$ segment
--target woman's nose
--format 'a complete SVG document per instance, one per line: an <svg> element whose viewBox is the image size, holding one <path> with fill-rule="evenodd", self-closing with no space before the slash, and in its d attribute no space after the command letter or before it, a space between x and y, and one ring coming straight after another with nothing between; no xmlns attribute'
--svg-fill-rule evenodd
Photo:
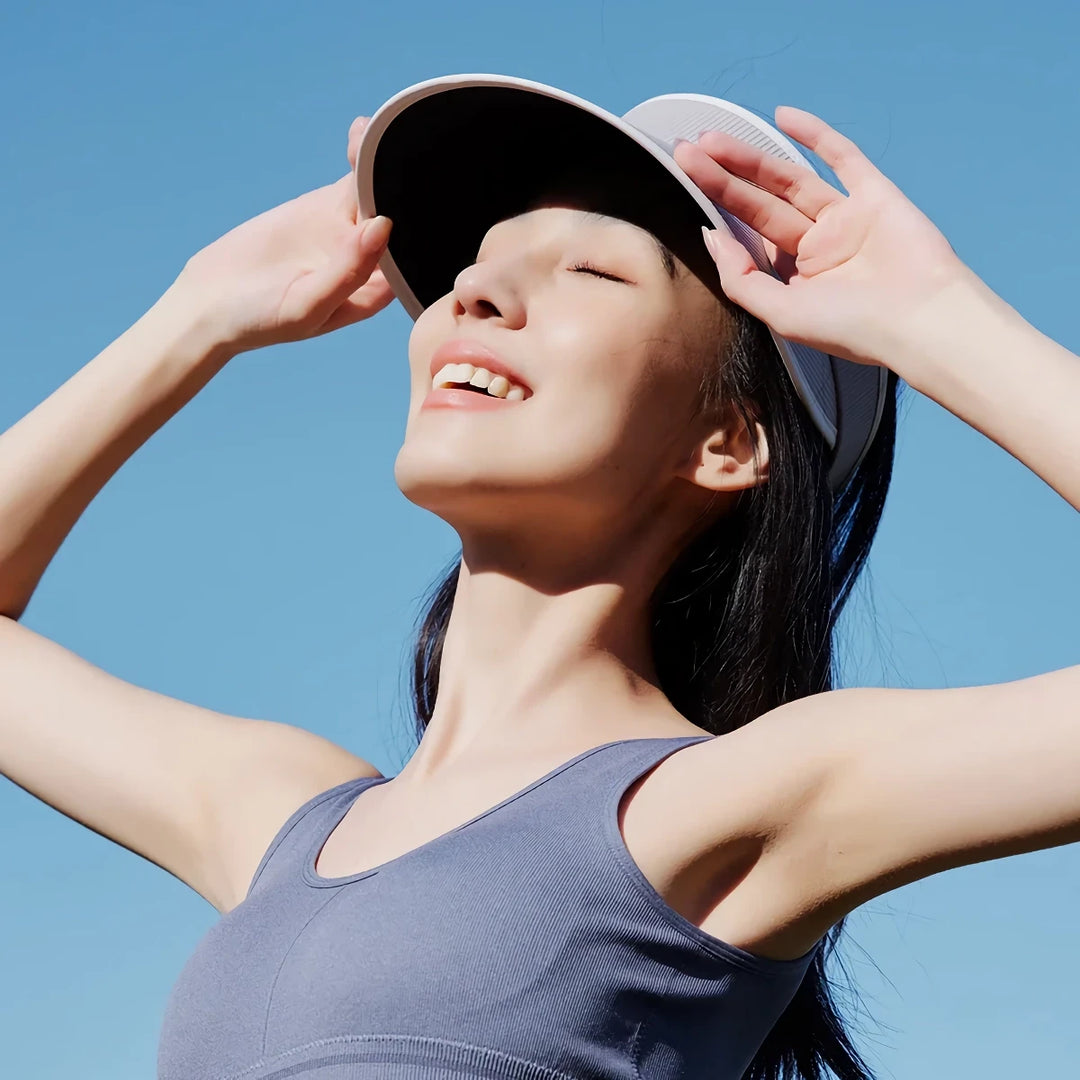
<svg viewBox="0 0 1080 1080"><path fill-rule="evenodd" d="M509 328L520 328L525 323L525 307L520 294L505 267L499 268L493 259L469 266L461 271L455 280L454 293L461 310L477 318L486 319L492 318L501 319Z"/></svg>

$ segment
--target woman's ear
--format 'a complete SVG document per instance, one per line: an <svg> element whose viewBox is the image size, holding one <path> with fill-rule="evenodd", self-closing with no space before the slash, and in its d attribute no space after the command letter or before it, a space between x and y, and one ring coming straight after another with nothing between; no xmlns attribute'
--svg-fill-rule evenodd
<svg viewBox="0 0 1080 1080"><path fill-rule="evenodd" d="M750 429L735 411L728 409L723 426L713 429L693 447L677 474L702 487L718 492L737 491L757 486L768 480L769 466L768 440L763 426L754 420Z"/></svg>

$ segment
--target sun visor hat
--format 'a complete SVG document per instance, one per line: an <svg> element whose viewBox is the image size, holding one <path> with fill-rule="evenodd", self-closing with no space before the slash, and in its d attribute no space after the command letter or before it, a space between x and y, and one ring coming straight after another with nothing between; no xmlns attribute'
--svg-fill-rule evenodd
<svg viewBox="0 0 1080 1080"><path fill-rule="evenodd" d="M395 224L379 266L411 318L452 290L458 273L473 263L484 235L493 224L533 207L539 199L562 195L586 201L588 208L620 217L651 231L705 281L717 272L701 238L701 225L728 231L742 243L761 270L776 275L760 235L708 198L677 164L672 154L677 138L692 140L705 130L719 130L810 169L815 168L785 135L746 109L718 98L694 94L667 94L647 100L620 117L560 89L516 77L487 74L461 74L426 80L400 91L377 110L363 133L354 170L361 216L387 215ZM769 329L798 394L830 449L829 483L834 491L842 487L867 450L877 430L885 401L887 369L857 364L783 338Z"/></svg>

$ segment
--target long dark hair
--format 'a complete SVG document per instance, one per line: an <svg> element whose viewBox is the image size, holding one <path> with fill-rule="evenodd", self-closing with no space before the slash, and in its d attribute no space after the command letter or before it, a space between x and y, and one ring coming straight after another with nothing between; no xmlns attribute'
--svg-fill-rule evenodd
<svg viewBox="0 0 1080 1080"><path fill-rule="evenodd" d="M769 480L742 493L734 510L719 518L687 545L670 567L651 598L651 640L661 689L681 715L709 732L722 735L787 702L830 689L833 684L833 630L865 561L880 519L892 470L899 382L891 372L886 404L877 434L861 463L838 493L829 490L827 447L797 396L765 324L723 298L735 329L720 361L706 367L701 385L700 408L711 414L728 401L747 423L757 419L768 433ZM852 1043L834 999L826 965L841 940L844 918L830 928L795 995L772 1029L744 1075L750 1080L821 1080L828 1068L840 1080L873 1080L872 1074ZM459 558L431 589L418 625L412 667L412 687L418 740L431 719L438 691L441 654L460 569Z"/></svg>

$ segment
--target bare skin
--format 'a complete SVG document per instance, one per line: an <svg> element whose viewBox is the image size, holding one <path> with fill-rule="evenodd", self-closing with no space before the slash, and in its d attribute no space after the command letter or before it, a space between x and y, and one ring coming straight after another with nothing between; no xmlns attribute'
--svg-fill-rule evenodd
<svg viewBox="0 0 1080 1080"><path fill-rule="evenodd" d="M656 686L643 614L650 589L691 531L768 473L764 433L741 429L730 414L705 423L691 407L704 352L725 330L712 287L684 271L672 282L643 232L626 222L588 220L576 207L551 205L496 225L453 289L416 322L408 347L412 381L408 426L394 474L406 496L447 520L462 538L463 568L444 656L434 720L403 772L359 799L323 849L317 869L331 878L388 861L469 819L585 749L614 739L703 733L676 712ZM270 721L225 716L117 681L16 622L47 564L80 513L123 460L237 353L326 332L377 313L391 297L375 266L391 223L358 223L350 176L249 221L195 255L152 311L0 439L0 769L39 798L169 870L224 912L241 903L255 865L282 822L303 800L351 776L378 775L369 763L313 734ZM631 788L620 815L627 848L668 904L718 938L778 960L800 956L836 919L876 894L951 866L1080 839L1080 667L1013 683L944 691L842 690L790 703L731 734L677 751ZM715 134L677 148L677 160L706 193L755 225L786 259L785 283L757 273L740 246L718 235L714 253L723 291L786 335L862 363L885 364L1022 460L1075 506L1080 506L1080 443L1075 436L1080 360L1036 331L962 265L932 224L842 136L808 113L782 108L776 123L832 164L849 194ZM423 410L434 349L452 337L479 338L521 372L534 394L517 409L486 413ZM584 257L619 281L573 268ZM350 162L365 120L350 131Z"/></svg>

